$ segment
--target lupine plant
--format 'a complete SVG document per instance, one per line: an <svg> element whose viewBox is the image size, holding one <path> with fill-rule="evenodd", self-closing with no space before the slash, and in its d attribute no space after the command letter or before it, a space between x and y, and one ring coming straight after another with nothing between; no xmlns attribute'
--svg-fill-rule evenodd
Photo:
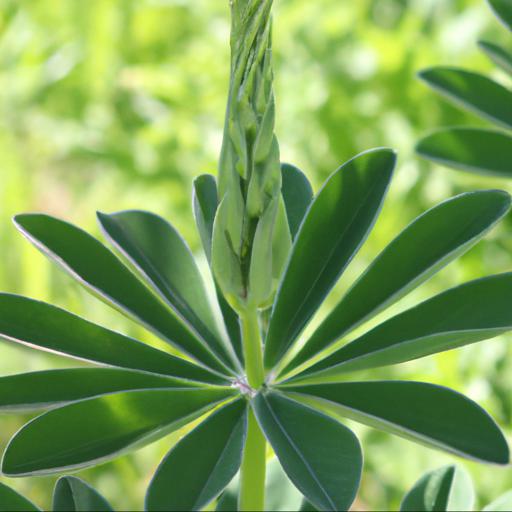
<svg viewBox="0 0 512 512"><path fill-rule="evenodd" d="M292 165L282 165L275 133L271 38L271 0L232 0L231 78L218 178L203 174L194 183L193 209L217 296L211 299L187 244L170 224L155 214L137 210L98 215L99 224L118 256L95 238L67 222L42 214L18 214L14 223L31 242L91 292L168 343L173 351L160 350L48 304L12 294L0 294L0 333L5 339L95 363L97 367L48 371L5 377L0 380L0 406L2 410L48 408L16 433L7 446L2 461L3 474L10 477L66 472L101 463L199 420L162 460L149 486L145 501L145 510L200 510L219 497L239 472L238 510L264 510L267 449L269 444L287 476L312 506L320 510L348 510L356 496L364 463L358 438L342 421L344 417L469 459L507 465L510 453L504 436L491 417L472 400L444 387L418 382L362 380L356 372L401 363L496 336L512 329L512 273L494 275L460 285L364 330L364 325L479 241L510 209L511 197L503 191L481 190L451 198L418 217L381 252L315 330L306 328L362 245L376 222L397 161L393 150L382 148L362 153L335 170L315 196L305 175Z"/></svg>
<svg viewBox="0 0 512 512"><path fill-rule="evenodd" d="M60 478L56 483L53 495L52 512L80 512L84 511L97 512L111 512L113 510L109 503L94 489L81 479L70 476L66 476ZM41 510L29 500L9 487L0 483L0 511L5 512L37 512Z"/></svg>
<svg viewBox="0 0 512 512"><path fill-rule="evenodd" d="M508 178L512 177L512 93L509 88L497 81L482 74L458 68L437 66L420 72L420 78L432 88L457 105L491 122L497 128L453 127L440 129L422 139L417 146L417 151L421 156L438 163L460 170ZM498 43L481 40L478 44L481 50L506 74L512 75L512 54ZM508 0L488 0L489 4L498 18L508 30L512 32L512 2Z"/></svg>
<svg viewBox="0 0 512 512"><path fill-rule="evenodd" d="M452 512L474 511L475 493L471 477L461 466L450 465L428 472L419 479L403 499L401 506L401 512ZM489 512L508 511L512 509L512 491L508 491L484 507L482 512Z"/></svg>

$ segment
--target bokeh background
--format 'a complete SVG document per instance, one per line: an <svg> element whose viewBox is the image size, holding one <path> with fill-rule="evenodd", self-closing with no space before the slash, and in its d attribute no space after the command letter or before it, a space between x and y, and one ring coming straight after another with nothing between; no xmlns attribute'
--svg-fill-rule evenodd
<svg viewBox="0 0 512 512"><path fill-rule="evenodd" d="M198 173L215 171L221 140L228 72L229 0L0 0L0 289L50 301L104 325L153 341L122 317L90 297L21 238L10 221L15 212L42 211L58 215L98 234L94 212L143 207L165 216L181 231L202 259L190 208L191 182ZM416 78L417 70L433 64L457 64L497 74L476 48L476 39L483 35L512 46L483 0L275 0L275 54L278 130L283 158L303 168L317 187L341 162L370 147L386 145L398 149L401 160L383 212L368 242L330 297L331 304L384 245L416 215L453 194L477 188L505 188L512 192L512 183L462 174L420 161L414 154L414 145L419 136L440 125L481 122L441 101ZM510 435L512 431L512 337L504 337L370 374L374 377L418 379L447 385L466 393L486 407ZM363 482L355 510L397 510L401 496L423 471L453 462L455 458L367 428L356 427L363 440L366 461ZM137 452L79 474L102 492L120 510L141 509L145 487L160 458L179 433ZM401 309L461 281L512 268L511 219L394 309ZM0 375L70 365L69 361L0 341ZM460 461L474 477L480 506L512 487L512 470ZM44 508L49 506L53 477L2 481L19 489ZM4 415L0 417L0 450L27 418Z"/></svg>

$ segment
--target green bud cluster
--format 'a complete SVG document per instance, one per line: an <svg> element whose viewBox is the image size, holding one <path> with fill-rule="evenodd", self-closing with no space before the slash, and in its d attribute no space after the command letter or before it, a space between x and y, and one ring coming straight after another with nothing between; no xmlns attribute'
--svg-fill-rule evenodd
<svg viewBox="0 0 512 512"><path fill-rule="evenodd" d="M212 252L214 269L218 281L226 296L237 310L248 306L262 307L271 300L278 275L281 271L291 243L281 196L281 178L279 145L274 132L275 118L275 106L273 88L271 17L272 0L231 0L232 19L231 42L231 76L222 150L219 167L219 192L220 204L215 223Z"/></svg>

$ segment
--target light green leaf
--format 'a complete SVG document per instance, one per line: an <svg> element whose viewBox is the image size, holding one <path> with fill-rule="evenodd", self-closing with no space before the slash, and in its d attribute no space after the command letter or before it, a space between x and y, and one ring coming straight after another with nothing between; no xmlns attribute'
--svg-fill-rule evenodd
<svg viewBox="0 0 512 512"><path fill-rule="evenodd" d="M305 175L295 166L288 164L282 164L281 168L282 174L282 194L286 208L287 217L290 230L293 240L295 238L303 219L313 199L313 191L310 183Z"/></svg>
<svg viewBox="0 0 512 512"><path fill-rule="evenodd" d="M211 352L189 329L186 325L173 315L172 311L161 301L101 243L84 231L68 223L50 216L41 214L23 214L15 217L15 223L22 233L41 251L64 268L73 277L99 297L137 321L169 343L214 369L220 371L227 371L225 367Z"/></svg>
<svg viewBox="0 0 512 512"><path fill-rule="evenodd" d="M348 510L355 498L360 482L362 467L362 454L357 438L349 429L328 416L275 392L259 393L253 401L254 410L259 423L287 475L304 496L321 510L329 510L333 511Z"/></svg>
<svg viewBox="0 0 512 512"><path fill-rule="evenodd" d="M172 448L158 468L150 484L146 497L145 510L152 511L167 511L200 510L220 494L239 470L246 433L247 415L247 405L245 399L239 399L216 411Z"/></svg>
<svg viewBox="0 0 512 512"><path fill-rule="evenodd" d="M508 29L512 31L512 0L488 0L489 4L495 13L502 22Z"/></svg>
<svg viewBox="0 0 512 512"><path fill-rule="evenodd" d="M34 410L76 401L96 396L124 391L148 389L173 388L182 388L188 386L184 382L162 376L140 372L103 368L79 368L73 369L51 370L0 377L0 411Z"/></svg>
<svg viewBox="0 0 512 512"><path fill-rule="evenodd" d="M456 512L469 511L473 510L475 495L471 478L465 469L459 466L452 465L440 468L425 474L413 487L404 498L400 507L401 512L428 512L441 511L446 512L451 511Z"/></svg>
<svg viewBox="0 0 512 512"><path fill-rule="evenodd" d="M420 72L419 76L431 87L455 103L487 119L507 128L512 128L512 92L498 83L480 74L456 68L444 67L435 67Z"/></svg>
<svg viewBox="0 0 512 512"><path fill-rule="evenodd" d="M323 301L366 238L380 210L396 161L395 153L388 149L377 149L360 154L332 174L312 203L302 224L293 246L291 256L279 287L274 304L265 346L265 366L270 369L275 365L291 346Z"/></svg>
<svg viewBox="0 0 512 512"><path fill-rule="evenodd" d="M512 137L504 132L474 128L447 128L435 132L420 140L416 148L419 155L440 164L464 171L506 178L512 178Z"/></svg>
<svg viewBox="0 0 512 512"><path fill-rule="evenodd" d="M44 350L102 364L172 376L178 378L216 384L226 384L226 379L183 359L171 355L113 331L108 330L54 306L24 297L10 294L0 294L0 336L6 339Z"/></svg>
<svg viewBox="0 0 512 512"><path fill-rule="evenodd" d="M494 337L512 329L512 273L505 273L472 281L444 292L386 321L299 374L298 379L308 375L322 376L322 381L326 378L352 371L400 363Z"/></svg>
<svg viewBox="0 0 512 512"><path fill-rule="evenodd" d="M172 309L204 340L215 354L228 365L232 364L220 337L204 283L189 247L176 230L161 217L145 211L124 211L108 215L98 212L98 219L107 237L113 244L135 267L141 275Z"/></svg>
<svg viewBox="0 0 512 512"><path fill-rule="evenodd" d="M78 478L70 476L66 476L59 479L56 484L53 497L53 512L111 512L113 510L109 503L95 490L85 482Z"/></svg>
<svg viewBox="0 0 512 512"><path fill-rule="evenodd" d="M499 464L508 464L509 452L505 437L491 417L479 406L465 396L443 387L419 382L393 381L371 381L297 386L286 386L286 391L307 400L322 406L328 411L429 446L433 446L471 459Z"/></svg>
<svg viewBox="0 0 512 512"><path fill-rule="evenodd" d="M0 483L0 512L38 512L41 510L28 500L12 489L4 484Z"/></svg>
<svg viewBox="0 0 512 512"><path fill-rule="evenodd" d="M479 41L478 44L480 48L494 63L500 67L505 71L510 74L512 74L512 55L506 50L502 47L496 44L490 42L484 41Z"/></svg>
<svg viewBox="0 0 512 512"><path fill-rule="evenodd" d="M194 181L193 204L196 223L207 259L211 262L212 241L214 221L218 204L216 180L214 176L206 174L200 176ZM231 343L240 362L243 362L243 352L240 327L238 316L225 299L217 283L215 281L216 294L225 324Z"/></svg>
<svg viewBox="0 0 512 512"><path fill-rule="evenodd" d="M498 512L502 511L505 512L509 512L512 508L512 490L502 495L482 509L482 512Z"/></svg>
<svg viewBox="0 0 512 512"><path fill-rule="evenodd" d="M181 389L132 391L106 395L77 402L45 413L25 425L11 440L6 449L2 463L2 470L6 475L15 476L56 473L64 470L80 468L99 463L154 440L182 427L224 400L235 394L234 390L217 388L205 389Z"/></svg>
<svg viewBox="0 0 512 512"><path fill-rule="evenodd" d="M472 246L476 242L509 211L511 200L506 192L490 190L474 192L460 195L438 205L417 218L396 238L383 251L356 282L339 303L321 324L287 368L288 371L301 364L362 323L401 298Z"/></svg>

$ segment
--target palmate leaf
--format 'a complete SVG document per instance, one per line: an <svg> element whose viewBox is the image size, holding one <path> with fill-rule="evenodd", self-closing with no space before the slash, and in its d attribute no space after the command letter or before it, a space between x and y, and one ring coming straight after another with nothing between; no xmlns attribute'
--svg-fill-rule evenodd
<svg viewBox="0 0 512 512"><path fill-rule="evenodd" d="M41 510L31 502L9 487L0 482L0 512L38 512Z"/></svg>
<svg viewBox="0 0 512 512"><path fill-rule="evenodd" d="M289 364L283 373L289 371L303 363L327 347L332 343L402 297L467 250L482 237L509 211L511 199L507 193L500 191L478 191L457 196L438 205L417 218L396 238L388 245L355 283L340 302L326 318L311 336L302 349Z"/></svg>
<svg viewBox="0 0 512 512"><path fill-rule="evenodd" d="M109 503L94 489L81 479L70 476L66 476L59 479L56 484L53 497L53 512L80 512L84 511L91 512L112 512L113 510Z"/></svg>
<svg viewBox="0 0 512 512"><path fill-rule="evenodd" d="M0 294L0 337L25 344L32 347L97 363L160 374L188 380L218 384L226 384L226 378L189 362L156 349L123 335L96 325L57 307L21 296L8 294Z"/></svg>
<svg viewBox="0 0 512 512"><path fill-rule="evenodd" d="M222 401L234 395L236 391L227 388L181 389L175 388L124 392L101 396L73 403L42 414L24 426L9 442L2 461L3 474L14 476L55 473L67 469L86 467L116 456L130 448L136 447L168 434L195 419Z"/></svg>
<svg viewBox="0 0 512 512"><path fill-rule="evenodd" d="M44 253L59 264L76 279L108 303L119 309L174 346L214 369L226 372L227 368L209 349L204 343L197 338L183 322L173 315L171 310L159 299L102 244L84 231L64 221L43 214L23 214L15 217L15 223L24 235Z"/></svg>
<svg viewBox="0 0 512 512"><path fill-rule="evenodd" d="M327 295L366 238L380 210L396 161L395 155L390 149L379 149L363 153L346 163L330 177L311 205L296 237L288 264L283 276L275 299L265 344L265 366L271 369L290 347Z"/></svg>
<svg viewBox="0 0 512 512"><path fill-rule="evenodd" d="M113 244L135 267L154 289L207 343L210 348L228 365L232 364L229 356L218 332L213 312L208 299L204 283L189 247L176 230L161 217L145 211L124 211L108 215L98 212L98 219L107 237Z"/></svg>
<svg viewBox="0 0 512 512"><path fill-rule="evenodd" d="M288 477L310 502L320 510L348 510L355 498L361 477L362 465L362 457L360 445L354 434L345 426L316 410L301 404L279 393L271 391L258 394L252 403L258 421Z"/></svg>
<svg viewBox="0 0 512 512"><path fill-rule="evenodd" d="M149 389L178 388L182 389L187 386L183 381L157 375L140 372L105 368L76 368L74 369L51 370L0 377L0 411L15 411L34 410L76 401L101 395L124 391Z"/></svg>
<svg viewBox="0 0 512 512"><path fill-rule="evenodd" d="M485 118L505 128L512 128L512 92L500 84L482 75L461 69L446 67L437 67L420 71L419 77L431 87L452 101Z"/></svg>
<svg viewBox="0 0 512 512"><path fill-rule="evenodd" d="M461 456L476 460L498 464L509 464L509 451L505 437L491 417L478 405L466 397L447 388L426 383L402 381L369 381L297 386L287 386L282 389L294 396L305 399L311 404L311 398L320 400L317 404L334 413L421 443L442 449Z"/></svg>
<svg viewBox="0 0 512 512"><path fill-rule="evenodd" d="M247 402L243 399L239 399L216 411L172 448L158 468L150 484L146 497L145 510L152 511L165 511L200 510L215 498L229 483L240 468L247 427Z"/></svg>
<svg viewBox="0 0 512 512"><path fill-rule="evenodd" d="M386 321L299 374L290 380L302 380L306 377L314 376L323 380L354 371L404 362L439 352L459 347L496 336L512 329L512 273L505 273L472 281L446 291Z"/></svg>
<svg viewBox="0 0 512 512"><path fill-rule="evenodd" d="M211 263L211 258L213 227L218 204L216 180L214 176L205 173L194 180L193 191L193 209L197 227L199 232L205 254L209 263ZM215 285L217 297L227 331L232 345L240 362L244 362L240 327L237 315L225 299L216 282Z"/></svg>
<svg viewBox="0 0 512 512"><path fill-rule="evenodd" d="M506 178L512 178L512 136L500 131L476 128L467 128L462 127L442 129L435 132L422 139L418 144L416 149L418 154L435 162L460 170Z"/></svg>
<svg viewBox="0 0 512 512"><path fill-rule="evenodd" d="M440 468L425 474L413 487L404 498L400 507L401 512L429 512L440 511L447 512L451 511L456 512L469 511L473 510L475 495L471 477L462 467L452 465Z"/></svg>

